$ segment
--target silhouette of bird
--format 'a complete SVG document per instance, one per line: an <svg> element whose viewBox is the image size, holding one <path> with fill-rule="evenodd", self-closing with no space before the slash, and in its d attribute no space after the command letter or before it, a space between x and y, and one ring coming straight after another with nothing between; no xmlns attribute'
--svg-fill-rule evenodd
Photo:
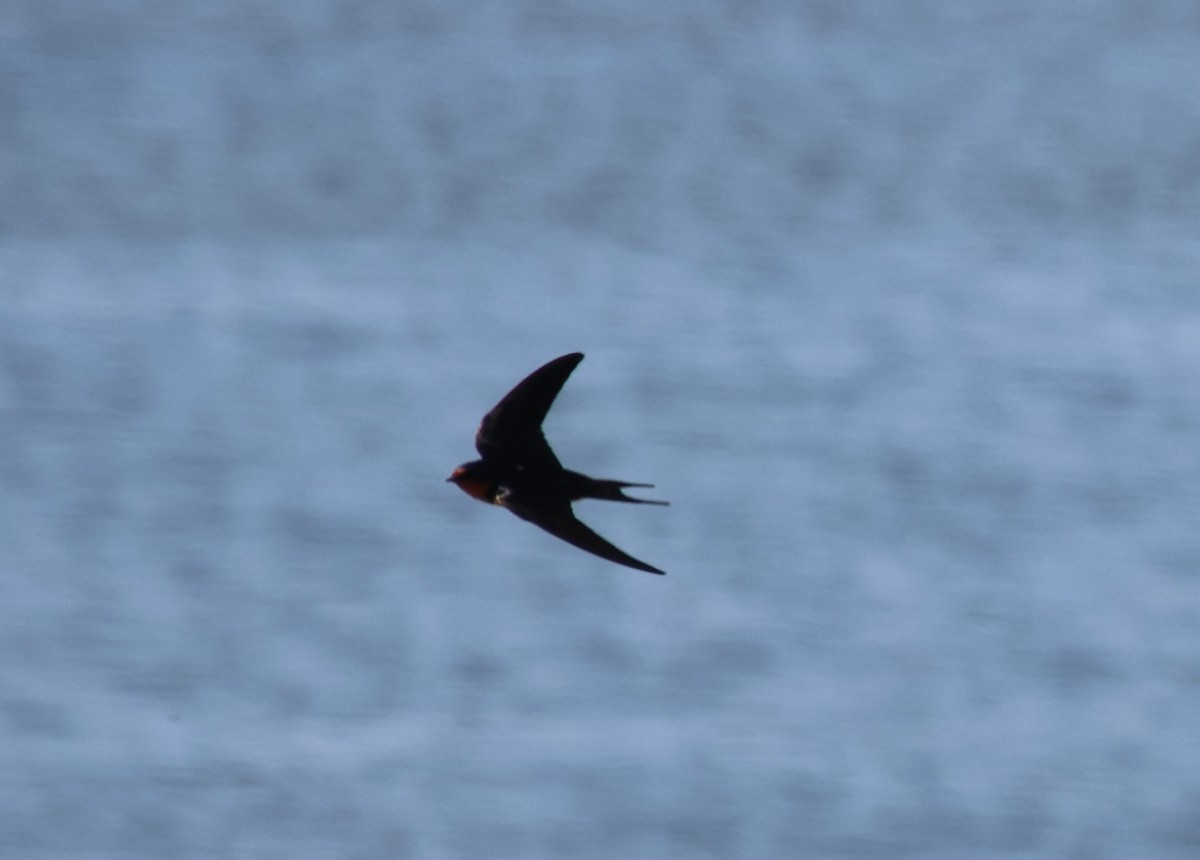
<svg viewBox="0 0 1200 860"><path fill-rule="evenodd" d="M552 360L521 381L484 416L474 440L481 458L458 466L448 479L469 495L486 503L499 505L564 541L607 560L639 570L662 575L664 571L632 557L595 533L574 515L571 502L589 498L639 504L665 505L669 502L635 498L624 494L624 488L650 488L649 484L593 478L563 467L546 441L541 426L553 402L571 373L584 357L582 353L572 353Z"/></svg>

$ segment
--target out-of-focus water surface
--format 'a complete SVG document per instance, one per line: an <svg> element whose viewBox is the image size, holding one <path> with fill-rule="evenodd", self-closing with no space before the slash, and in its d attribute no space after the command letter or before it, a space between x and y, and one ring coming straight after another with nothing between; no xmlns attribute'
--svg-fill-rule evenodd
<svg viewBox="0 0 1200 860"><path fill-rule="evenodd" d="M0 855L16 858L903 857L1194 858L1200 850L1200 21L1194 2L639 3L4 3L0 27ZM666 509L581 503L582 518L627 551L669 571L662 579L607 564L462 495L443 478L470 457L476 421L513 383L547 359L577 349L588 353L546 424L563 462L594 474L656 483Z"/></svg>

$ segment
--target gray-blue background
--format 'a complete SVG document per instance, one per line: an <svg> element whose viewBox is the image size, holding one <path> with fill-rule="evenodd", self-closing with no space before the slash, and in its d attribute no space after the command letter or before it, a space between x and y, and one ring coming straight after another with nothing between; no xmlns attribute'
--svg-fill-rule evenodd
<svg viewBox="0 0 1200 860"><path fill-rule="evenodd" d="M1035 857L1192 859L1200 850L1200 19L1193 0L836 2L522 2L2 0L0 37L0 856L16 858ZM554 355L588 352L547 423L560 457L586 472L657 483L665 510L583 502L582 517L629 552L670 571L663 579L600 562L446 486L483 412L519 378Z"/></svg>

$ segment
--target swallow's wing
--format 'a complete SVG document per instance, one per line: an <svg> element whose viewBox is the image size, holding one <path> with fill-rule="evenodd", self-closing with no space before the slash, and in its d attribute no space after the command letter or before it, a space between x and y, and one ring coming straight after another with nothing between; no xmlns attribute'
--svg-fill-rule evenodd
<svg viewBox="0 0 1200 860"><path fill-rule="evenodd" d="M554 469L562 468L542 434L541 425L556 397L569 376L584 356L580 353L572 353L553 360L536 370L519 383L484 416L476 436L476 448L484 459L500 456L514 460L518 467L525 465L544 466Z"/></svg>
<svg viewBox="0 0 1200 860"><path fill-rule="evenodd" d="M499 502L518 516L534 524L558 538L588 552L610 561L632 568L660 575L666 572L630 556L597 534L575 517L569 502L564 501L537 505L532 507L521 503L509 496L500 498Z"/></svg>

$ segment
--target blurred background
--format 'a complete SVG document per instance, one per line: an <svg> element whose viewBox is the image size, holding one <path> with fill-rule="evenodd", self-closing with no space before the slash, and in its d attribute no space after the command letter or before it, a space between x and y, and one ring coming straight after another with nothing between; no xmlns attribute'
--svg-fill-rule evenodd
<svg viewBox="0 0 1200 860"><path fill-rule="evenodd" d="M0 855L16 858L922 857L1195 858L1200 844L1200 8L1190 0L586 2L1 0L0 5ZM656 578L584 554L446 484L487 408L537 365L574 349L588 353L546 423L562 461L590 474L654 483L670 509L580 503L579 515L618 546L669 572Z"/></svg>

